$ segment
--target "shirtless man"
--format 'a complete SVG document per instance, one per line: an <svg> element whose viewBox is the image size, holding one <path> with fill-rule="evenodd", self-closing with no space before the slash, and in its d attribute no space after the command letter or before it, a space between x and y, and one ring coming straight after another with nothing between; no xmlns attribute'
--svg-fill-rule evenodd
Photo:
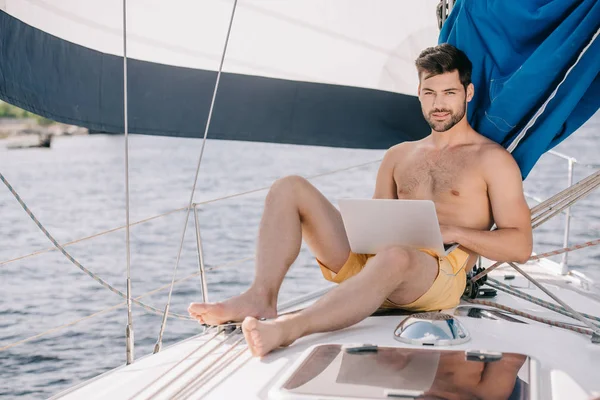
<svg viewBox="0 0 600 400"><path fill-rule="evenodd" d="M340 213L319 191L302 177L290 176L276 181L267 196L259 231L254 282L245 293L221 303L192 303L187 311L200 322L210 325L243 320L242 329L253 356L262 356L274 349L309 334L341 329L356 324L381 307L394 307L415 311L430 311L451 308L457 306L466 284L465 272L471 269L478 255L494 260L525 262L533 251L530 212L524 198L520 171L512 156L501 146L474 131L466 120L467 105L474 95L474 87L471 81L471 63L463 52L448 44L425 49L416 61L419 78L418 94L424 116L432 130L430 135L419 141L398 144L387 151L378 171L374 199L426 199L434 201L444 242L462 245L445 258L439 259L427 251L403 247L391 247L375 255L360 255L351 252ZM309 307L294 314L277 317L276 307L279 288L289 267L299 254L303 238L317 259L325 278L340 284ZM498 230L489 231L494 222Z"/></svg>

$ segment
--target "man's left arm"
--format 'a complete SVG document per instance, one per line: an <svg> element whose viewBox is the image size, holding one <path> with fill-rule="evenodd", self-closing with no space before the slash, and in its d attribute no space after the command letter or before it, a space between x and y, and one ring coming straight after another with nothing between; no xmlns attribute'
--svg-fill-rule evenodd
<svg viewBox="0 0 600 400"><path fill-rule="evenodd" d="M524 197L520 169L510 154L502 149L495 149L487 154L482 169L487 186L494 221L497 227L495 231L486 231L457 227L442 226L442 234L446 243L455 242L486 258L497 261L512 261L523 263L531 256L533 239L532 234L530 210Z"/></svg>

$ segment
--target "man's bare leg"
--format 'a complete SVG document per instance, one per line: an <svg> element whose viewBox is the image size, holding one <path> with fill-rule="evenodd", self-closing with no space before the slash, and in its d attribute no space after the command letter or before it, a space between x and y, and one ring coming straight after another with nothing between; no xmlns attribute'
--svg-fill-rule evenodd
<svg viewBox="0 0 600 400"><path fill-rule="evenodd" d="M295 314L280 317L270 321L261 321L251 317L245 319L242 326L246 340L254 356L261 356L280 346L289 344L301 337L313 333L330 331L344 328L359 322L371 314L388 298L396 304L408 304L419 298L430 288L438 273L438 262L433 257L411 249L396 247L379 253L371 259L360 273L339 285L310 307Z"/></svg>
<svg viewBox="0 0 600 400"><path fill-rule="evenodd" d="M285 275L299 253L302 239L306 241L314 255L334 271L338 271L347 260L350 250L342 219L337 209L315 188L306 179L296 176L291 176L279 180L274 183L265 201L265 206L259 230L254 282L246 292L221 303L192 303L188 309L191 315L203 323L214 325L229 321L241 321L247 316L270 318L275 317L278 292Z"/></svg>

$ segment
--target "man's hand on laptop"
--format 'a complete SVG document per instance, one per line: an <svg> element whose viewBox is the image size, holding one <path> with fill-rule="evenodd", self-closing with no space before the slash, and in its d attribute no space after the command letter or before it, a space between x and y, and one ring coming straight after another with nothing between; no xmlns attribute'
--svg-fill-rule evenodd
<svg viewBox="0 0 600 400"><path fill-rule="evenodd" d="M444 244L448 244L457 243L456 227L448 225L440 225L440 228L442 236L443 242Z"/></svg>

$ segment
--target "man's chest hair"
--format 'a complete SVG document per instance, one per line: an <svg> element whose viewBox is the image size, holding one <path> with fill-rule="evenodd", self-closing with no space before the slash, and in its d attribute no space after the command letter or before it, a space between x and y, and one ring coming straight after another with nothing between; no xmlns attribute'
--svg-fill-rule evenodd
<svg viewBox="0 0 600 400"><path fill-rule="evenodd" d="M419 157L418 155L408 158L396 164L394 171L394 178L398 191L398 195L408 196L417 194L430 195L452 194L456 196L460 195L466 181L471 176L477 173L477 169L475 163L469 158L473 154L469 152L456 152L452 153L424 154Z"/></svg>

